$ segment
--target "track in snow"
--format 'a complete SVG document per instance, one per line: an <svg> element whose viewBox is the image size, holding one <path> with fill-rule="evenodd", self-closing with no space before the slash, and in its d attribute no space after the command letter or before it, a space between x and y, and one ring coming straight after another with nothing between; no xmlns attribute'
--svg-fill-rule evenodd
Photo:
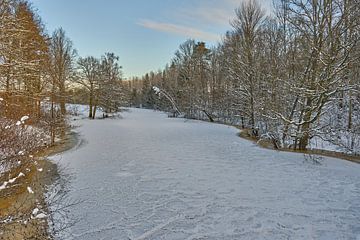
<svg viewBox="0 0 360 240"><path fill-rule="evenodd" d="M238 137L236 129L228 126L188 120L167 118L165 114L148 110L132 109L121 119L91 120L80 120L76 122L81 125L77 130L87 144L54 158L61 158L61 164L68 165L77 178L71 180L69 196L73 199L82 199L83 203L72 208L72 214L82 220L70 229L76 239L262 239L355 239L360 236L360 165L340 160L326 158L321 166L305 162L302 154L279 152L259 148L252 143Z"/></svg>

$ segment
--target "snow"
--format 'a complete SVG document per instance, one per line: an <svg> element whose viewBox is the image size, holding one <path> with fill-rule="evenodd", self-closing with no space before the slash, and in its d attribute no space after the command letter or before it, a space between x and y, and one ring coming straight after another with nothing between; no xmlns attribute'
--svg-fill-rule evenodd
<svg viewBox="0 0 360 240"><path fill-rule="evenodd" d="M1 221L0 222L1 223L9 223L13 222L13 217L12 216L8 216L7 218Z"/></svg>
<svg viewBox="0 0 360 240"><path fill-rule="evenodd" d="M320 166L305 160L302 154L279 152L262 148L237 136L238 130L228 126L184 119L167 118L165 114L148 110L132 109L122 114L124 119L89 120L85 119L75 121L80 127L75 130L80 134L81 142L77 147L52 159L70 168L68 171L76 176L70 183L69 198L84 201L70 209L75 218L82 219L69 230L74 234L63 239L237 239L356 239L360 234L360 164L337 159L324 157Z"/></svg>
<svg viewBox="0 0 360 240"><path fill-rule="evenodd" d="M14 183L15 182L17 178L13 178L8 181L10 183Z"/></svg>
<svg viewBox="0 0 360 240"><path fill-rule="evenodd" d="M22 122L24 122L29 119L29 116L24 116L19 120Z"/></svg>
<svg viewBox="0 0 360 240"><path fill-rule="evenodd" d="M8 184L8 182L7 181L3 182L3 183L0 187L0 191L6 189L6 188Z"/></svg>
<svg viewBox="0 0 360 240"><path fill-rule="evenodd" d="M322 139L318 137L313 137L310 141L310 149L317 149L329 151L338 152L345 152L346 154L346 151L340 147L336 145L329 142L330 141L325 141Z"/></svg>
<svg viewBox="0 0 360 240"><path fill-rule="evenodd" d="M25 123L25 121L29 119L29 116L24 116L22 117L21 117L20 121L18 121L16 122L16 126L18 126Z"/></svg>
<svg viewBox="0 0 360 240"><path fill-rule="evenodd" d="M34 194L34 192L31 187L29 187L28 185L27 190L30 194Z"/></svg>
<svg viewBox="0 0 360 240"><path fill-rule="evenodd" d="M158 87L154 86L153 85L153 89L156 94L159 94L160 93L160 89Z"/></svg>
<svg viewBox="0 0 360 240"><path fill-rule="evenodd" d="M9 181L5 181L0 187L0 191L6 189L7 185L10 183L12 184L13 183L19 178L25 176L21 171L18 176L8 180Z"/></svg>
<svg viewBox="0 0 360 240"><path fill-rule="evenodd" d="M43 213L41 213L37 215L36 214L35 219L42 219L47 217L47 215Z"/></svg>
<svg viewBox="0 0 360 240"><path fill-rule="evenodd" d="M36 208L32 211L32 215L38 215L36 214L40 211L38 210L40 209Z"/></svg>

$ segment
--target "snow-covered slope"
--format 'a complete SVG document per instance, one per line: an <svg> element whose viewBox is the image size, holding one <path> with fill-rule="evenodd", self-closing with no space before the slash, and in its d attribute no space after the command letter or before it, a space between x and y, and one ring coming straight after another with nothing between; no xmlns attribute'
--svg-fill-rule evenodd
<svg viewBox="0 0 360 240"><path fill-rule="evenodd" d="M263 149L237 136L237 130L231 127L203 122L169 118L164 114L147 110L132 109L123 115L123 119L89 120L79 120L77 129L85 143L74 149L54 158L71 168L76 177L69 183L72 190L68 193L72 199L80 199L85 201L72 208L72 213L81 220L71 229L74 239L252 239L360 239L360 165L342 160L324 158L322 165L315 165L304 160L304 156L300 154L280 152Z"/></svg>

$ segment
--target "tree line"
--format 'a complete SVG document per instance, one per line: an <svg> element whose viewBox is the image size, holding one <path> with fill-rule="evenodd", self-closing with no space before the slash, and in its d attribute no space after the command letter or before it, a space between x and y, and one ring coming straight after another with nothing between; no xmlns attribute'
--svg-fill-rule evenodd
<svg viewBox="0 0 360 240"><path fill-rule="evenodd" d="M39 166L37 155L64 138L66 131L70 126L67 121L70 110L66 103L84 103L89 104L89 118L94 119L97 109L101 109L105 115L110 112L116 111L125 99L122 84L122 69L118 62L120 58L113 53L105 53L101 58L91 57L79 57L70 39L61 27L49 34L36 10L28 0L0 0L0 180L0 196L5 202L10 200L10 204L0 215L0 220L5 238L27 237L36 239L52 237L67 228L70 223L68 219L68 207L76 203L66 199L66 190L64 182L69 178L59 169L51 178L52 186L51 193L36 200L36 206L32 205L34 191L42 193L40 189L30 188L32 186L42 185L42 180L36 183L35 178L39 178ZM51 231L36 217L41 212L49 212L46 219ZM61 218L52 219L55 211ZM45 172L43 177L47 178L50 174ZM21 196L14 203L15 196ZM24 175L28 177L25 181ZM44 201L46 197L46 207Z"/></svg>
<svg viewBox="0 0 360 240"><path fill-rule="evenodd" d="M13 165L20 159L32 154L45 146L51 146L64 135L67 127L66 118L66 103L74 101L79 102L83 101L89 104L89 117L94 119L96 110L101 108L105 113L115 111L123 102L122 69L118 62L120 58L113 53L105 53L101 58L89 57L79 57L70 38L66 34L64 29L60 28L49 34L36 10L28 0L0 0L0 142L1 148L0 165Z"/></svg>
<svg viewBox="0 0 360 240"><path fill-rule="evenodd" d="M172 97L185 117L236 124L247 130L249 136L270 140L276 148L289 148L297 150L304 150L311 147L311 141L316 139L337 145L349 153L359 154L360 150L360 42L360 2L356 0L275 0L273 13L267 15L257 1L251 0L242 3L235 11L235 17L231 24L232 29L225 34L221 42L216 46L209 48L203 43L191 39L181 44L170 63L161 71L148 73L140 79L134 79L128 83L132 104L169 111L174 110L171 103L154 92L151 87L156 86Z"/></svg>

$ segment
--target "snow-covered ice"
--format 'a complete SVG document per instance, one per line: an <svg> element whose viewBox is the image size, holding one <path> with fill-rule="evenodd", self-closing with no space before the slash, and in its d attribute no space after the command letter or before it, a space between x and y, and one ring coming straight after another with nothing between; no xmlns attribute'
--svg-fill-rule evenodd
<svg viewBox="0 0 360 240"><path fill-rule="evenodd" d="M133 109L123 114L123 119L89 120L84 119L76 121L80 126L77 130L83 142L72 150L52 158L67 166L76 177L70 181L69 198L85 201L70 209L76 218L81 220L71 228L73 239L259 239L358 239L360 234L360 164L325 157L320 166L305 161L302 154L279 152L260 148L251 142L242 139L237 136L237 129L223 125L182 119L167 118L165 114L148 110Z"/></svg>

